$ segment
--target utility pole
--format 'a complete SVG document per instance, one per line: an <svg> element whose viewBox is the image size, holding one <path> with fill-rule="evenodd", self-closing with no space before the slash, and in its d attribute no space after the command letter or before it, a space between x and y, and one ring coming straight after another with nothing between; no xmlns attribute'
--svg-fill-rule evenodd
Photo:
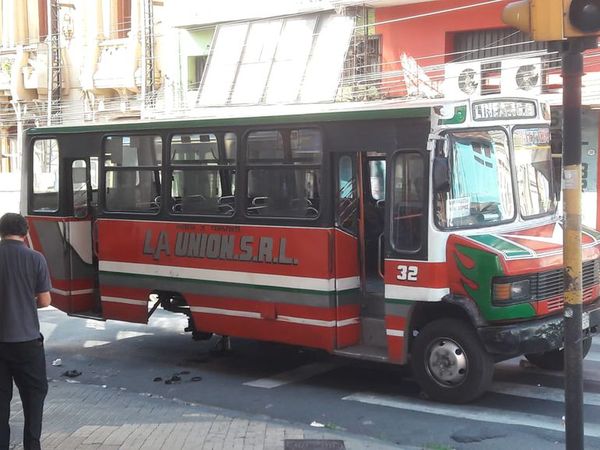
<svg viewBox="0 0 600 450"><path fill-rule="evenodd" d="M564 212L563 241L564 308L565 404L566 449L571 450L584 450L583 384L582 369L583 310L582 293L581 200L581 158L581 82L583 74L583 52L587 49L596 47L600 30L600 0L521 0L507 5L502 12L504 22L530 34L534 41L557 41L562 57L563 97L563 190Z"/></svg>
<svg viewBox="0 0 600 450"><path fill-rule="evenodd" d="M58 0L47 0L47 31L48 29L47 44L48 51L47 60L47 93L48 97L47 116L47 124L52 126L52 116L60 117L60 106L62 82L61 77L61 54L58 22L59 20L59 9Z"/></svg>
<svg viewBox="0 0 600 450"><path fill-rule="evenodd" d="M142 96L142 104L144 109L153 107L155 102L155 75L154 52L154 41L153 4L153 0L142 0L143 12L142 41L142 65L143 63L141 92Z"/></svg>
<svg viewBox="0 0 600 450"><path fill-rule="evenodd" d="M565 394L565 420L567 449L584 449L584 441L582 356L582 315L583 311L582 290L582 272L581 221L582 215L581 200L582 196L581 179L582 160L581 147L581 82L583 74L583 52L586 47L586 38L574 38L563 44L562 55L563 101L563 186L564 214L563 236L564 298Z"/></svg>

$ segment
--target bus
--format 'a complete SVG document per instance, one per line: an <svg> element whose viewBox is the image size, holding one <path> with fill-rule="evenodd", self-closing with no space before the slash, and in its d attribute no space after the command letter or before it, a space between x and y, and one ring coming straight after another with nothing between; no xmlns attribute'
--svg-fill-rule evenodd
<svg viewBox="0 0 600 450"><path fill-rule="evenodd" d="M438 401L460 403L475 400L489 388L496 362L523 355L537 366L548 369L563 368L563 292L562 225L557 211L558 197L550 145L550 107L536 98L487 97L460 101L430 100L402 102L386 100L368 103L204 110L195 118L41 127L27 130L23 183L23 207L30 226L29 245L43 253L49 262L54 306L72 316L146 323L157 307L188 316L188 330L196 340L214 335L275 342L324 350L335 355L410 366L425 396ZM583 230L584 354L600 324L600 233L590 229Z"/></svg>

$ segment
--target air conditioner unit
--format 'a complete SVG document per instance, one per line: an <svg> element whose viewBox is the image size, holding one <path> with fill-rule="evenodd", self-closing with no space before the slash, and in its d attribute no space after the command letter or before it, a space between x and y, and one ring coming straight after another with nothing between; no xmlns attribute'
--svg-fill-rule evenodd
<svg viewBox="0 0 600 450"><path fill-rule="evenodd" d="M525 94L535 96L541 94L542 90L542 63L541 58L524 58L520 59L509 59L501 61L501 91L502 95L521 95Z"/></svg>
<svg viewBox="0 0 600 450"><path fill-rule="evenodd" d="M445 70L444 91L446 98L452 99L457 98L473 97L481 95L481 64L478 62L470 62L466 63L450 63L445 65Z"/></svg>

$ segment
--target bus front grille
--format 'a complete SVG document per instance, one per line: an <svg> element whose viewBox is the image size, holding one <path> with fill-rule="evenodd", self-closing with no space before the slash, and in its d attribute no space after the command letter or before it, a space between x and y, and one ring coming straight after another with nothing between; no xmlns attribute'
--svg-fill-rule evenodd
<svg viewBox="0 0 600 450"><path fill-rule="evenodd" d="M549 311L555 311L563 308L564 279L563 269L557 269L536 274L530 277L530 283L532 300L547 300ZM600 259L583 262L582 280L583 296L584 303L589 303L598 297L598 286L600 283Z"/></svg>

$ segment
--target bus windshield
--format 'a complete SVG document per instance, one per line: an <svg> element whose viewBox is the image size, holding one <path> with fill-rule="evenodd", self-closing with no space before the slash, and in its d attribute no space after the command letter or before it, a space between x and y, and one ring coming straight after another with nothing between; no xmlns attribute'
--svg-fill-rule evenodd
<svg viewBox="0 0 600 450"><path fill-rule="evenodd" d="M437 213L439 225L444 228L454 228L474 226L486 226L512 219L515 214L515 210L511 176L508 136L502 129L492 129L449 133L449 143L450 189Z"/></svg>
<svg viewBox="0 0 600 450"><path fill-rule="evenodd" d="M519 202L521 215L526 218L555 212L556 202L553 192L553 184L552 175L553 171L550 141L550 130L546 127L534 127L530 128L518 128L513 131L515 162L519 194Z"/></svg>

